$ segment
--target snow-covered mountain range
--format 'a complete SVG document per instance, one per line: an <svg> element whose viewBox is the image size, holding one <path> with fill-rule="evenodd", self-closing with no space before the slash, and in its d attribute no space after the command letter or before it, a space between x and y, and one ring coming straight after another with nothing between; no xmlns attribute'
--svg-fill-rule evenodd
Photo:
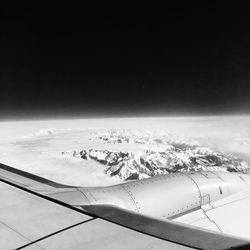
<svg viewBox="0 0 250 250"><path fill-rule="evenodd" d="M95 161L105 166L105 173L111 176L124 180L142 179L158 175L176 172L197 171L201 170L247 172L250 168L247 162L240 159L232 155L222 153L200 145L197 142L188 140L184 141L168 136L157 137L151 136L141 136L129 135L129 133L114 131L110 131L94 138L103 143L120 144L144 144L148 145L148 148L139 152L121 151L117 151L105 149L86 149L60 152L60 155L64 157L77 157L89 161Z"/></svg>

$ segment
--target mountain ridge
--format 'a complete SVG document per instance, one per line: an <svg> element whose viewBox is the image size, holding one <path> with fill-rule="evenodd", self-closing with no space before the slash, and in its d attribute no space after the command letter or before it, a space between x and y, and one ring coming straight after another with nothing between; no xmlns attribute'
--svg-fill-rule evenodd
<svg viewBox="0 0 250 250"><path fill-rule="evenodd" d="M140 144L147 144L151 148L135 153L136 152L102 149L88 149L60 152L61 157L76 157L88 161L92 160L97 162L105 167L105 173L113 177L123 180L143 179L158 175L178 172L197 171L215 171L238 172L247 172L250 168L247 162L230 154L225 154L211 149L211 148L202 146L198 143L194 141L183 141L173 138L167 136L158 138L151 136L133 136L115 131L111 131L101 136L97 136L96 138L106 144L127 144L131 143Z"/></svg>

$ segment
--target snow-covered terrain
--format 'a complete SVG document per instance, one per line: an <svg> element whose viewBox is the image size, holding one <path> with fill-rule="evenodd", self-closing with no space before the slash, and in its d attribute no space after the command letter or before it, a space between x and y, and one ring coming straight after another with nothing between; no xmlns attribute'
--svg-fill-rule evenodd
<svg viewBox="0 0 250 250"><path fill-rule="evenodd" d="M202 170L238 172L246 172L250 169L248 163L232 155L215 151L207 147L203 147L196 142L192 141L182 141L175 139L171 136L163 136L159 138L152 136L140 136L136 134L129 135L129 131L120 131L114 130L112 131L108 131L94 139L96 139L108 144L144 144L150 146L146 150L135 153L126 151L101 150L93 149L84 149L79 151L75 150L66 152L64 151L59 154L63 157L75 157L90 161L95 161L105 166L105 173L113 177L117 177L123 180L141 179L159 175L177 172L196 171Z"/></svg>
<svg viewBox="0 0 250 250"><path fill-rule="evenodd" d="M99 186L116 184L131 179L143 178L167 172L205 169L229 171L246 171L250 162L250 151L249 147L250 137L250 116L218 116L204 117L150 117L122 118L46 120L36 121L18 121L0 122L0 162L11 166L64 184L82 186Z"/></svg>

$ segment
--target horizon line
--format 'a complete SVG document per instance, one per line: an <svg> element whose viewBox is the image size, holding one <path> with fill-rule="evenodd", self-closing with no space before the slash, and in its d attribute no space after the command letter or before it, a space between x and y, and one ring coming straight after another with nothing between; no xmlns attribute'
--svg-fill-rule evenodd
<svg viewBox="0 0 250 250"><path fill-rule="evenodd" d="M210 117L239 117L250 116L250 112L234 112L230 113L226 112L222 113L209 113L203 112L205 113L184 113L182 114L178 113L172 114L174 113L164 114L147 114L149 115L144 114L140 115L138 114L110 115L85 115L55 115L53 118L53 115L47 115L49 116L44 115L40 116L34 115L33 117L31 116L24 116L22 117L18 115L12 117L0 118L0 122L6 122L39 121L44 121L48 120L52 121L61 120L80 120L87 119L85 120L106 119L132 119L161 118L187 118Z"/></svg>

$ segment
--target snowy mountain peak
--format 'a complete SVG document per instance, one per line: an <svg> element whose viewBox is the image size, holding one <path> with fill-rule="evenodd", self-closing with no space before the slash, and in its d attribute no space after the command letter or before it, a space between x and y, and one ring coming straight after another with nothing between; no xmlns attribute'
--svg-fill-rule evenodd
<svg viewBox="0 0 250 250"><path fill-rule="evenodd" d="M61 156L68 157L77 157L84 160L93 161L105 166L105 173L113 177L124 180L141 179L163 174L179 172L207 170L218 171L236 171L245 172L249 170L249 166L248 163L234 156L215 151L210 148L201 146L197 143L191 143L172 140L166 137L156 139L153 137L132 137L128 135L122 135L116 131L117 132L109 132L97 138L105 143L117 143L121 144L134 143L146 144L150 146L149 148L139 152L122 151L93 149L86 149L78 151L75 150L70 152L61 152Z"/></svg>

